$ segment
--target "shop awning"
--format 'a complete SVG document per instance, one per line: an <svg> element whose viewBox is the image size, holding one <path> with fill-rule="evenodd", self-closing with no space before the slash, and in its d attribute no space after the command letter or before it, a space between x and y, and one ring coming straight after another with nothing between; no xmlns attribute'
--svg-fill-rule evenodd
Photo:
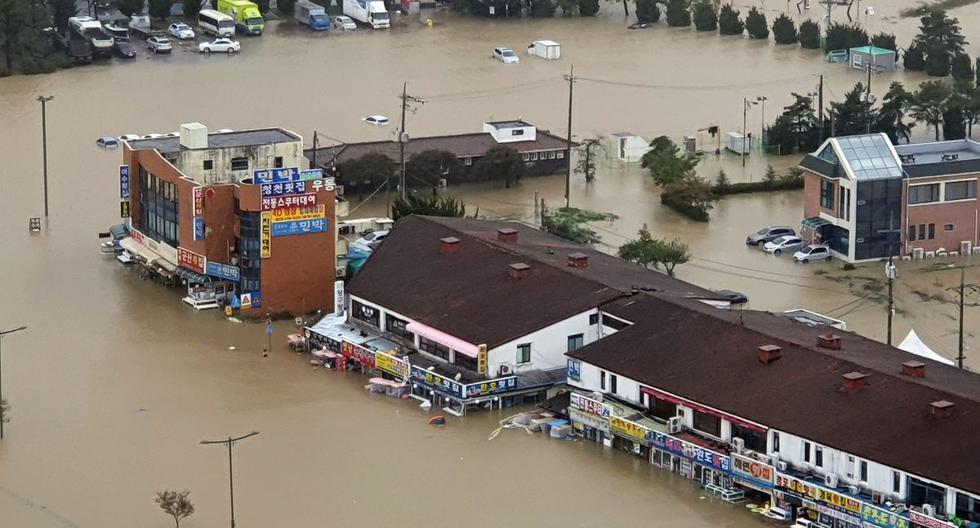
<svg viewBox="0 0 980 528"><path fill-rule="evenodd" d="M815 229L832 224L829 221L820 217L811 217L805 219L801 221L801 225L808 228Z"/></svg>
<svg viewBox="0 0 980 528"><path fill-rule="evenodd" d="M479 354L479 347L463 340L422 324L415 322L407 324L406 329L410 332L417 334L428 339L472 358L477 358Z"/></svg>
<svg viewBox="0 0 980 528"><path fill-rule="evenodd" d="M191 283L206 284L212 282L210 277L182 267L177 267L174 272L179 277Z"/></svg>
<svg viewBox="0 0 980 528"><path fill-rule="evenodd" d="M119 243L120 247L144 260L148 265L161 258L158 254L154 252L142 244L139 243L130 237L122 239Z"/></svg>

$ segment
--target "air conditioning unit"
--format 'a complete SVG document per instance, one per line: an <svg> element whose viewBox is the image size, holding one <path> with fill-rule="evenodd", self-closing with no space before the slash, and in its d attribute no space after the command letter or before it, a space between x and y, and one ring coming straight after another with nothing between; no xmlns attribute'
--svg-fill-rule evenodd
<svg viewBox="0 0 980 528"><path fill-rule="evenodd" d="M668 419L668 433L678 433L682 432L683 428L683 418L679 416L675 416Z"/></svg>
<svg viewBox="0 0 980 528"><path fill-rule="evenodd" d="M872 502L879 505L884 503L885 502L885 498L884 494L874 492L871 494L872 498Z"/></svg>
<svg viewBox="0 0 980 528"><path fill-rule="evenodd" d="M847 487L850 494L855 495L859 494L861 490L858 486L851 485Z"/></svg>
<svg viewBox="0 0 980 528"><path fill-rule="evenodd" d="M776 461L776 466L778 470L783 472L787 471L788 467L787 463L784 461Z"/></svg>
<svg viewBox="0 0 980 528"><path fill-rule="evenodd" d="M598 402L602 403L604 400L603 392L595 391L591 393L591 395L592 399Z"/></svg>
<svg viewBox="0 0 980 528"><path fill-rule="evenodd" d="M960 241L960 255L970 255L972 252L972 241Z"/></svg>
<svg viewBox="0 0 980 528"><path fill-rule="evenodd" d="M838 476L833 473L829 473L825 475L824 481L827 486L831 488L836 488L838 484Z"/></svg>
<svg viewBox="0 0 980 528"><path fill-rule="evenodd" d="M924 504L921 506L921 510L923 514L930 517L934 517L936 512L934 506L930 504Z"/></svg>
<svg viewBox="0 0 980 528"><path fill-rule="evenodd" d="M506 364L501 364L498 368L498 376L503 376L512 375L513 369L510 365Z"/></svg>
<svg viewBox="0 0 980 528"><path fill-rule="evenodd" d="M745 449L745 442L743 438L733 437L730 444L731 450L736 453L741 454Z"/></svg>
<svg viewBox="0 0 980 528"><path fill-rule="evenodd" d="M925 253L924 248L913 248L912 255L914 260L920 260L924 258Z"/></svg>

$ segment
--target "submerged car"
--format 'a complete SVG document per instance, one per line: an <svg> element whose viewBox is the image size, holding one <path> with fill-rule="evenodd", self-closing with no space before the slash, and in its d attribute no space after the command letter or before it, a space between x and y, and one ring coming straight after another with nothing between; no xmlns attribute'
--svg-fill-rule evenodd
<svg viewBox="0 0 980 528"><path fill-rule="evenodd" d="M807 245L793 255L794 261L804 263L815 261L829 261L832 257L829 247L821 244L814 245Z"/></svg>
<svg viewBox="0 0 980 528"><path fill-rule="evenodd" d="M113 137L106 136L98 138L96 144L100 147L106 149L113 149L117 148L119 144L117 139Z"/></svg>
<svg viewBox="0 0 980 528"><path fill-rule="evenodd" d="M748 245L757 245L764 244L777 238L784 236L795 236L796 234L792 228L785 226L767 226L752 234L747 237L745 243Z"/></svg>
<svg viewBox="0 0 980 528"><path fill-rule="evenodd" d="M356 30L356 25L350 17L341 15L339 16L335 16L333 20L333 28L345 31L349 31Z"/></svg>
<svg viewBox="0 0 980 528"><path fill-rule="evenodd" d="M136 54L132 46L128 41L120 40L114 40L113 50L115 51L116 55L122 58L135 58Z"/></svg>
<svg viewBox="0 0 980 528"><path fill-rule="evenodd" d="M492 56L495 60L498 60L506 64L509 63L519 63L519 58L516 54L511 48L503 47L498 47L493 49Z"/></svg>
<svg viewBox="0 0 980 528"><path fill-rule="evenodd" d="M204 42L198 45L199 51L203 53L218 52L222 52L231 54L240 51L240 42L225 38L220 38L210 42Z"/></svg>
<svg viewBox="0 0 980 528"><path fill-rule="evenodd" d="M363 121L369 124L377 126L386 126L389 124L389 120L386 116L380 115L372 115L364 118L363 117Z"/></svg>
<svg viewBox="0 0 980 528"><path fill-rule="evenodd" d="M350 249L354 249L369 253L378 247L382 241L386 238L389 233L389 230L381 230L367 233L360 238L350 244Z"/></svg>
<svg viewBox="0 0 980 528"><path fill-rule="evenodd" d="M766 252L778 255L784 252L795 251L807 244L800 238L796 236L791 236L787 235L775 239L764 244L763 249Z"/></svg>
<svg viewBox="0 0 980 528"><path fill-rule="evenodd" d="M184 40L185 39L191 39L195 38L195 34L192 28L186 24L182 23L173 23L168 28L169 34L178 39Z"/></svg>

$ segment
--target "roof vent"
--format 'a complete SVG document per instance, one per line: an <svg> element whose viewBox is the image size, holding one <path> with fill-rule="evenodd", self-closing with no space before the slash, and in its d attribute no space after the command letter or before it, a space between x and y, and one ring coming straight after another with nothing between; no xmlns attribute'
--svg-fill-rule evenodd
<svg viewBox="0 0 980 528"><path fill-rule="evenodd" d="M925 364L921 362L913 360L909 360L902 364L902 373L906 376L918 378L925 378Z"/></svg>
<svg viewBox="0 0 980 528"><path fill-rule="evenodd" d="M952 415L955 404L952 402L945 400L939 400L930 403L931 414L935 417L948 417Z"/></svg>
<svg viewBox="0 0 980 528"><path fill-rule="evenodd" d="M777 345L770 344L768 345L763 345L758 347L759 353L759 362L763 364L768 364L781 358L782 356L781 352L782 348Z"/></svg>
<svg viewBox="0 0 980 528"><path fill-rule="evenodd" d="M460 238L449 236L451 237L440 238L440 247L439 254L453 254L458 252L460 248Z"/></svg>
<svg viewBox="0 0 980 528"><path fill-rule="evenodd" d="M582 268L588 268L588 255L584 253L580 252L576 252L568 255L568 260L567 265L571 267Z"/></svg>
<svg viewBox="0 0 980 528"><path fill-rule="evenodd" d="M819 335L817 339L817 346L823 348L834 350L842 350L842 342L841 337L829 331L825 334Z"/></svg>
<svg viewBox="0 0 980 528"><path fill-rule="evenodd" d="M518 241L518 231L513 228L501 228L497 230L497 241L510 244L516 244Z"/></svg>
<svg viewBox="0 0 980 528"><path fill-rule="evenodd" d="M846 374L842 375L842 391L848 393L857 391L866 386L869 375L864 373L854 371Z"/></svg>
<svg viewBox="0 0 980 528"><path fill-rule="evenodd" d="M531 267L527 264L522 262L518 262L509 265L508 274L512 279L520 280L528 277L530 273Z"/></svg>

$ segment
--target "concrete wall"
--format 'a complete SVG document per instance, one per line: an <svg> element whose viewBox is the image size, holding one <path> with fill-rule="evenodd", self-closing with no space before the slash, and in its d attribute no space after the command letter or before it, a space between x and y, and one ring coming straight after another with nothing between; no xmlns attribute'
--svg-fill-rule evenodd
<svg viewBox="0 0 980 528"><path fill-rule="evenodd" d="M297 141L236 148L191 150L183 149L174 156L174 164L190 179L207 184L236 183L242 179L251 177L253 170L275 168L275 158L280 155L283 159L282 167L306 167L306 161L302 154L302 140ZM231 159L240 157L249 158L248 170L231 170ZM203 167L204 160L212 160L214 167L206 172Z"/></svg>
<svg viewBox="0 0 980 528"><path fill-rule="evenodd" d="M509 365L515 373L527 370L547 370L565 367L568 337L572 335L583 334L583 340L586 345L599 339L599 325L589 325L590 315L599 313L597 309L591 309L489 350L488 358L491 377L497 374L501 365ZM517 345L531 343L531 362L517 365Z"/></svg>
<svg viewBox="0 0 980 528"><path fill-rule="evenodd" d="M969 241L975 246L980 240L978 233L978 207L976 199L961 200L949 202L944 201L945 195L945 183L971 179L969 174L942 178L919 178L908 180L903 192L903 199L905 215L903 238L906 242L906 252L911 252L916 248L922 248L926 251L934 251L943 247L946 251L960 251L960 241ZM914 205L908 203L908 187L916 185L938 183L940 187L939 195L941 202ZM928 237L928 224L935 224L935 238L922 240L918 235L918 225L925 225L926 236ZM916 240L911 240L908 236L911 226L916 226ZM953 230L947 231L943 228L948 224L952 224Z"/></svg>

